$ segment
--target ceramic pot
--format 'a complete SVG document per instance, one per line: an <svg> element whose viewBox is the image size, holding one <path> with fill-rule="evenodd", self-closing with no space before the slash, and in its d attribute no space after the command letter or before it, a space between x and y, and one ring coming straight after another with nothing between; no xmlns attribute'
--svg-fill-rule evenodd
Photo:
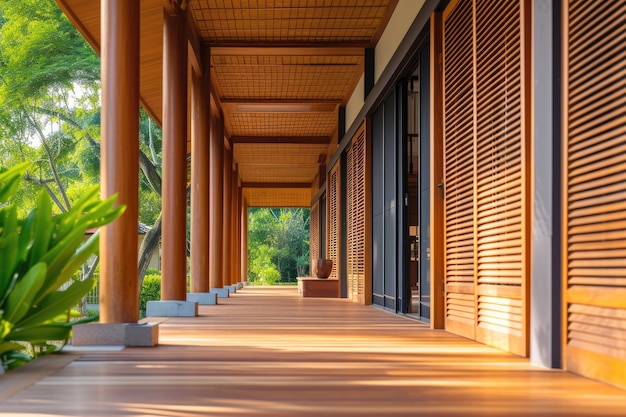
<svg viewBox="0 0 626 417"><path fill-rule="evenodd" d="M317 262L317 267L315 273L316 277L318 278L325 279L329 277L332 271L333 263L334 262L330 259L318 259Z"/></svg>

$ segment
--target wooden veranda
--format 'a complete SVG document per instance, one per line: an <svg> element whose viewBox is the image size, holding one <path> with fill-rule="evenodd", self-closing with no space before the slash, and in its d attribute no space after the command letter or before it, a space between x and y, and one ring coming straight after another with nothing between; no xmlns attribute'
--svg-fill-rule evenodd
<svg viewBox="0 0 626 417"><path fill-rule="evenodd" d="M44 358L0 378L0 416L356 416L525 416L529 415L594 416L622 416L626 414L626 392L564 371L536 367L523 358L428 326L374 307L361 305L338 299L302 299L293 287L246 287L217 307L201 307L199 318L160 318L160 346L153 348L110 348L69 352Z"/></svg>

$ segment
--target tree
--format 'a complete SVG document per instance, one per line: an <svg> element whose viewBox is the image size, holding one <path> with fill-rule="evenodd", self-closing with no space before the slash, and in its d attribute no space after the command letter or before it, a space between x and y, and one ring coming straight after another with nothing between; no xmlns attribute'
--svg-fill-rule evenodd
<svg viewBox="0 0 626 417"><path fill-rule="evenodd" d="M248 244L249 272L249 281L270 284L278 282L295 282L297 276L303 276L308 273L309 265L309 221L310 211L306 209L282 209L249 209Z"/></svg>
<svg viewBox="0 0 626 417"><path fill-rule="evenodd" d="M16 204L25 212L34 205L37 190L44 188L53 201L57 213L66 212L71 206L71 202L84 193L88 185L99 183L100 146L100 62L99 58L52 0L3 0L0 4L0 164L5 166L24 161L35 161L24 177L29 183L15 198ZM140 180L140 220L154 225L145 240L140 257L140 281L145 271L142 262L150 259L160 240L160 216L161 182L159 173L161 140L160 130L142 110L140 122L141 169ZM95 263L85 270L89 273L94 271Z"/></svg>

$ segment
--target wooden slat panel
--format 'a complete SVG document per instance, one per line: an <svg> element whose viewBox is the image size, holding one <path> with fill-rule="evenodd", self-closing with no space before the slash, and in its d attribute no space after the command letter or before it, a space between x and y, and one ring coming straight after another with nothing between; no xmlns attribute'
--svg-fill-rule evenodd
<svg viewBox="0 0 626 417"><path fill-rule="evenodd" d="M450 4L444 13L443 39L445 200L446 299L447 307L446 329L459 333L522 355L527 355L526 314L526 241L527 133L525 115L527 96L524 90L524 51L523 2L486 0L459 0ZM477 287L482 289L481 296L476 293Z"/></svg>
<svg viewBox="0 0 626 417"><path fill-rule="evenodd" d="M319 200L311 207L310 214L310 258L311 272L313 272L314 265L316 265L317 260L321 258L320 253L320 213Z"/></svg>
<svg viewBox="0 0 626 417"><path fill-rule="evenodd" d="M461 0L456 4L451 4L444 13L443 28L444 131L445 221L445 256L446 312L445 329L474 339L475 315L474 284L475 263L474 230L474 184L473 99L474 101L472 66L472 2L468 0Z"/></svg>
<svg viewBox="0 0 626 417"><path fill-rule="evenodd" d="M365 196L366 178L366 148L365 125L355 133L352 144L347 153L346 181L347 189L347 242L346 242L348 274L347 281L348 296L354 301L365 302L366 282L365 278L366 260L365 252L366 220L366 200Z"/></svg>
<svg viewBox="0 0 626 417"><path fill-rule="evenodd" d="M333 266L331 274L328 278L338 279L339 260L340 230L340 176L339 163L337 163L330 172L327 179L327 237L328 241L327 250L327 258L333 260Z"/></svg>
<svg viewBox="0 0 626 417"><path fill-rule="evenodd" d="M523 233L525 211L523 202L524 194L524 145L522 111L523 102L522 83L522 22L520 2L483 1L475 1L476 43L476 158L477 186L476 195L477 281L479 285L514 287L520 292L525 282L524 269L524 240L519 238ZM505 293L494 291L495 296L478 296L476 339L522 355L526 354L523 299L508 298ZM483 245L489 245L490 251L488 255L483 252Z"/></svg>
<svg viewBox="0 0 626 417"><path fill-rule="evenodd" d="M564 144L566 159L564 165L564 230L566 267L564 273L564 322L565 368L612 383L626 386L626 317L626 305L623 301L626 288L624 255L626 251L626 172L624 155L626 150L626 58L626 3L618 0L609 1L599 0L588 1L573 0L564 2L565 23L564 28L565 71L564 76Z"/></svg>

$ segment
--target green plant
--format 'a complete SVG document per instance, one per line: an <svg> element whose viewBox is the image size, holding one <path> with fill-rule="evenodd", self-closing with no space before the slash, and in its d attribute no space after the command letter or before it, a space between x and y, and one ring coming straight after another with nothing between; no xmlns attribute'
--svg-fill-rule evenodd
<svg viewBox="0 0 626 417"><path fill-rule="evenodd" d="M140 294L140 310L145 312L148 301L156 301L160 300L161 296L161 275L155 275L146 275L143 280L141 289Z"/></svg>
<svg viewBox="0 0 626 417"><path fill-rule="evenodd" d="M72 324L94 320L96 316L72 321L70 311L95 285L95 279L91 278L81 281L72 275L98 248L98 232L84 242L84 234L87 229L104 225L119 217L124 210L123 206L114 207L115 196L103 201L98 198L98 191L95 187L91 189L65 213L53 217L50 197L43 191L39 194L36 207L24 219L18 219L17 210L11 199L17 189L28 164L23 164L0 171L0 369L11 369L21 365L35 357L58 349L59 343L50 342L66 340L70 337Z"/></svg>

